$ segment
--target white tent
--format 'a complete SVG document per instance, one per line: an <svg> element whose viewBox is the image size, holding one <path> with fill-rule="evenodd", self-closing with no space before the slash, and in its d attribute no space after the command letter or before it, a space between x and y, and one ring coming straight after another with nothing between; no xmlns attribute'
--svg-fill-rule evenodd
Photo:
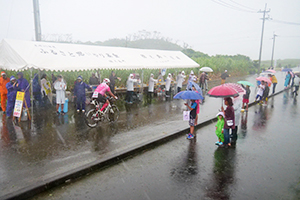
<svg viewBox="0 0 300 200"><path fill-rule="evenodd" d="M119 47L111 47L62 43L40 42L5 39L0 43L0 68L8 70L23 70L31 68L43 70L60 71L96 70L97 69L146 69L173 68L190 68L199 67L199 65L180 51L150 50Z"/></svg>

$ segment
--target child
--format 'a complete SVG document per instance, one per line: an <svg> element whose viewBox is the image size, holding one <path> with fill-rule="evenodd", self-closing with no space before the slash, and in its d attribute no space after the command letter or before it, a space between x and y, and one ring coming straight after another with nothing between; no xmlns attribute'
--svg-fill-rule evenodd
<svg viewBox="0 0 300 200"><path fill-rule="evenodd" d="M246 103L246 111L248 111L248 107L250 92L251 94L250 87L249 85L246 85L246 88L243 84L242 86L246 91L246 92L243 96L243 102L242 100L243 103L242 108L245 109L244 105L245 106Z"/></svg>
<svg viewBox="0 0 300 200"><path fill-rule="evenodd" d="M255 99L255 101L261 101L262 99L263 93L265 88L265 84L264 81L261 81L261 83L258 87L258 90L257 95Z"/></svg>
<svg viewBox="0 0 300 200"><path fill-rule="evenodd" d="M82 80L82 76L78 76L76 83L75 81L74 94L77 100L76 105L77 103L77 113L81 112L79 111L81 110L84 114L85 110L86 93L85 90L86 88L90 90L91 90L91 87L84 82Z"/></svg>
<svg viewBox="0 0 300 200"><path fill-rule="evenodd" d="M269 92L269 87L267 82L265 82L265 88L263 92L262 100L263 100L265 104L263 105L266 105L268 100Z"/></svg>
<svg viewBox="0 0 300 200"><path fill-rule="evenodd" d="M197 123L198 121L198 115L200 112L200 105L201 101L199 100L195 100L195 101L197 104L196 114L195 125L199 124ZM194 91L198 93L199 93L193 85L192 90Z"/></svg>
<svg viewBox="0 0 300 200"><path fill-rule="evenodd" d="M190 118L189 122L190 128L190 132L187 136L187 139L193 139L194 137L194 129L196 116L197 104L195 101L196 100L191 100L191 105L190 107L187 103L183 104L186 105L190 111Z"/></svg>
<svg viewBox="0 0 300 200"><path fill-rule="evenodd" d="M67 86L65 82L63 80L62 76L60 75L56 77L58 78L57 79L54 84L54 87L56 91L56 101L57 105L56 108L57 114L60 114L58 110L59 110L59 106L61 105L61 114L64 115L64 110L63 112L65 100L65 93Z"/></svg>
<svg viewBox="0 0 300 200"><path fill-rule="evenodd" d="M223 136L224 128L224 122L225 124L224 117L225 119L224 114L223 112L220 112L216 115L218 119L218 121L216 125L216 132L215 132L218 138L218 141L214 144L219 145L223 145L224 139L224 134Z"/></svg>

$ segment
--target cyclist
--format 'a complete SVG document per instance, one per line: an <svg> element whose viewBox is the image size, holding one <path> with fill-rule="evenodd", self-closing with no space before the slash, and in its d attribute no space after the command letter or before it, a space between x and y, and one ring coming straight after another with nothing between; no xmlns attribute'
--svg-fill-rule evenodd
<svg viewBox="0 0 300 200"><path fill-rule="evenodd" d="M98 102L104 103L104 104L100 110L100 112L104 112L102 111L109 105L109 101L108 98L109 98L106 94L107 91L109 95L116 99L118 99L111 91L109 86L110 82L111 81L107 78L105 78L101 84L97 87L93 95L93 98L96 98Z"/></svg>

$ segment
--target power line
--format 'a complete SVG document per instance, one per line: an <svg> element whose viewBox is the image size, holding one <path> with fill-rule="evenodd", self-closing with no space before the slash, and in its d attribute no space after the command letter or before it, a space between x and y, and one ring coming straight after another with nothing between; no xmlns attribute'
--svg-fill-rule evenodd
<svg viewBox="0 0 300 200"><path fill-rule="evenodd" d="M255 11L257 10L243 5L232 0L228 0L231 1L233 3L245 8L251 10Z"/></svg>
<svg viewBox="0 0 300 200"><path fill-rule="evenodd" d="M221 0L217 1L218 0L211 0L214 2L225 7L235 10L245 12L252 13L256 13L258 12L248 10L232 5L225 2Z"/></svg>
<svg viewBox="0 0 300 200"><path fill-rule="evenodd" d="M294 22L290 22L278 20L274 19L276 20L271 20L271 22L279 23L293 25L300 25L300 23Z"/></svg>

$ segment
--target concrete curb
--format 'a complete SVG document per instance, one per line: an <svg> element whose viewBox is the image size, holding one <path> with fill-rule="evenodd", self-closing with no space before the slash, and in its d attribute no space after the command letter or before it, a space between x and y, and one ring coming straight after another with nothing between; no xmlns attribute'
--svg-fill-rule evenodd
<svg viewBox="0 0 300 200"><path fill-rule="evenodd" d="M106 158L98 160L77 168L61 174L45 180L37 183L34 185L23 188L19 190L0 197L1 200L22 199L30 198L38 194L50 189L58 186L62 184L70 182L70 181L89 174L97 170L109 165L115 164L128 157L136 154L142 151L156 146L161 145L182 135L188 132L190 128L185 128L187 129L180 130L173 132L161 137L157 138L136 146L130 148L119 153L117 153ZM196 126L197 129L208 125L216 121L218 119L215 117L210 119L209 119ZM284 91L290 89L285 89L269 96L272 97L281 93ZM256 102L251 102L253 103L249 103L249 107L253 106L257 104Z"/></svg>

